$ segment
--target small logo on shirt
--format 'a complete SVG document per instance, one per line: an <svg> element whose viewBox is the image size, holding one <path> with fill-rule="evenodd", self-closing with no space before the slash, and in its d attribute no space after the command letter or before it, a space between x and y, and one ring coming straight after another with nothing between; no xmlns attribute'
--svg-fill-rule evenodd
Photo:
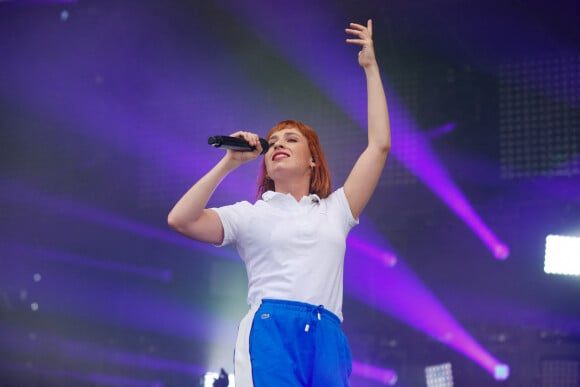
<svg viewBox="0 0 580 387"><path fill-rule="evenodd" d="M270 314L265 313L261 315L261 319L266 319L270 318Z"/></svg>

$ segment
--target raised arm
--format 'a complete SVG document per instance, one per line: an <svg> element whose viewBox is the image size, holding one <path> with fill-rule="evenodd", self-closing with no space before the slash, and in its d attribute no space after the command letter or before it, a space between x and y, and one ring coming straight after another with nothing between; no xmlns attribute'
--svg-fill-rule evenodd
<svg viewBox="0 0 580 387"><path fill-rule="evenodd" d="M386 99L378 65L375 55L372 37L372 21L369 19L366 26L350 22L349 28L344 31L355 37L347 39L347 43L359 45L363 48L358 54L358 62L364 70L367 86L368 122L368 145L359 157L349 175L344 185L344 190L354 217L358 218L374 192L384 167L391 144L390 126Z"/></svg>
<svg viewBox="0 0 580 387"><path fill-rule="evenodd" d="M231 135L243 138L257 149L252 152L243 152L228 150L225 156L205 175L190 188L175 205L168 215L168 224L174 230L194 240L216 244L221 244L224 237L223 226L216 212L206 208L208 202L216 188L225 176L244 162L256 159L262 150L258 135L246 132L238 132Z"/></svg>

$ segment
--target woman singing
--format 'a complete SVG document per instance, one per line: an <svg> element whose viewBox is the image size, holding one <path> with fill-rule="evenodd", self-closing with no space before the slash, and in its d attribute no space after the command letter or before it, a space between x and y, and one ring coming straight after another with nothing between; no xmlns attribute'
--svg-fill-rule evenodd
<svg viewBox="0 0 580 387"><path fill-rule="evenodd" d="M283 121L275 125L266 136L269 146L264 156L258 190L261 198L254 203L244 201L218 208L207 208L207 204L221 180L243 163L256 159L262 150L258 135L242 131L231 134L244 139L256 148L254 152L228 150L223 158L178 201L168 216L168 223L175 230L192 239L220 246L234 244L247 269L249 311L240 323L235 352L235 369L236 385L243 387L317 386L322 387L348 386L352 366L349 345L342 331L343 270L347 235L358 219L374 191L383 169L391 146L390 128L386 100L372 41L372 20L365 25L351 23L345 31L351 36L345 42L360 46L358 61L366 76L368 107L368 144L359 157L342 187L332 191L327 163L317 134L306 124L292 120Z"/></svg>

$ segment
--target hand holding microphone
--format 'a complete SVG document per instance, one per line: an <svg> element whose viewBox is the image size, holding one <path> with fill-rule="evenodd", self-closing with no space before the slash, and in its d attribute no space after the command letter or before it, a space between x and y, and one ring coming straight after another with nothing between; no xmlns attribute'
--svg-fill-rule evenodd
<svg viewBox="0 0 580 387"><path fill-rule="evenodd" d="M252 152L258 149L258 145L260 145L262 149L261 154L266 153L269 147L268 142L264 139L247 132L238 132L230 136L216 135L208 138L208 144L213 146L216 148L228 149L236 151L247 152Z"/></svg>

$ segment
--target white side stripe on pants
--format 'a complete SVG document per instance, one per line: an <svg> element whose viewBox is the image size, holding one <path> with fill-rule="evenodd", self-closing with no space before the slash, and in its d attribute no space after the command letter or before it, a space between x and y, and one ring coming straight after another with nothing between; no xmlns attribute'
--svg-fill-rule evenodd
<svg viewBox="0 0 580 387"><path fill-rule="evenodd" d="M260 306L259 302L257 305L252 305L247 313L241 321L239 325L237 338L234 357L234 370L236 385L246 387L253 387L252 368L249 347L249 339L254 317L256 312Z"/></svg>

